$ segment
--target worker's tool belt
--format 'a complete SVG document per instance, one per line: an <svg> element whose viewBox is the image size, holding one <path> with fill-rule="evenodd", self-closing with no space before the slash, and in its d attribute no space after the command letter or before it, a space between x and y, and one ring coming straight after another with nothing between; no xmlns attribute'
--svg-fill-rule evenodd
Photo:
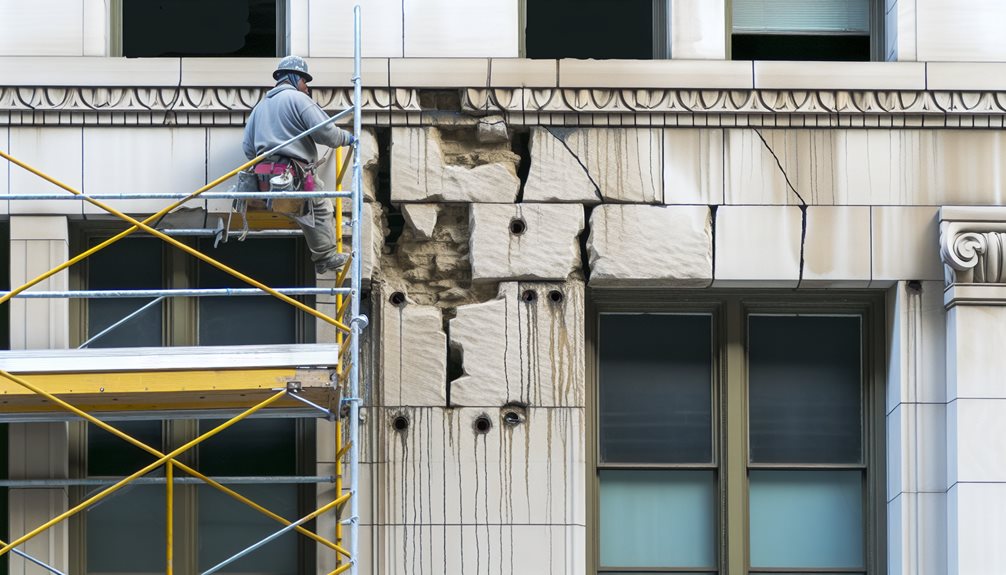
<svg viewBox="0 0 1006 575"><path fill-rule="evenodd" d="M292 158L280 157L271 157L253 167L259 191L291 191L295 190L314 191L316 178L313 167ZM310 212L311 202L306 202L302 199L279 199L268 199L263 206L268 209L295 218L303 218L311 220L309 225L313 225L313 216Z"/></svg>

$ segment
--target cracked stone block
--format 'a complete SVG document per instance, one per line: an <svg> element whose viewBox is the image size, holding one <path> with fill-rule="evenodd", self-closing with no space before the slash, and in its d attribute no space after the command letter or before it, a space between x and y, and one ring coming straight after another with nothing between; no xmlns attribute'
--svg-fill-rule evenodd
<svg viewBox="0 0 1006 575"><path fill-rule="evenodd" d="M450 383L450 404L460 406L499 406L513 401L532 406L582 406L584 399L584 367L583 284L577 280L563 283L501 282L497 298L486 302L457 307L457 316L449 321L449 340L452 351L460 356L463 375Z"/></svg>
<svg viewBox="0 0 1006 575"><path fill-rule="evenodd" d="M375 270L380 264L381 254L384 244L384 238L387 232L384 223L384 207L378 203L364 203L362 217L363 222L361 244L363 250L362 269L362 281L368 282L372 279ZM344 251L351 251L351 207L346 203L344 207L343 231ZM337 275L335 271L329 271L323 276L318 277L333 278Z"/></svg>
<svg viewBox="0 0 1006 575"><path fill-rule="evenodd" d="M509 142L509 135L505 119L499 115L493 115L478 119L477 130L477 137L479 142L486 143L500 143Z"/></svg>
<svg viewBox="0 0 1006 575"><path fill-rule="evenodd" d="M537 280L564 280L580 268L580 251L578 238L584 227L583 206L566 204L473 204L470 209L470 255L473 281L514 279Z"/></svg>
<svg viewBox="0 0 1006 575"><path fill-rule="evenodd" d="M411 229L415 232L417 237L423 239L432 239L437 222L439 208L437 204L404 204L401 209L406 222Z"/></svg>
<svg viewBox="0 0 1006 575"><path fill-rule="evenodd" d="M523 197L527 202L579 202L583 203L622 202L659 204L663 202L662 175L663 142L661 130L636 128L552 128L533 128L530 147L531 159L530 170Z"/></svg>
<svg viewBox="0 0 1006 575"><path fill-rule="evenodd" d="M587 241L590 265L590 285L602 287L632 286L671 287L707 287L713 279L711 212L707 206L655 206L606 204L596 207L592 213L590 223L591 231Z"/></svg>
<svg viewBox="0 0 1006 575"><path fill-rule="evenodd" d="M378 143L373 130L366 129L362 131L359 148L362 173L362 188L366 202L375 202L378 177L378 160L379 152ZM335 190L338 170L342 167L338 165L333 151L327 161L319 168L318 173L323 181L325 190ZM353 175L352 158L343 181L343 190L352 190ZM344 154L349 149L344 147ZM323 147L320 151L328 150Z"/></svg>
<svg viewBox="0 0 1006 575"><path fill-rule="evenodd" d="M447 337L444 331L442 312L439 308L410 302L403 292L394 291L383 284L377 292L377 300L380 330L380 340L378 346L378 368L380 372L380 393L383 405L402 406L446 406L447 364Z"/></svg>
<svg viewBox="0 0 1006 575"><path fill-rule="evenodd" d="M474 130L461 128L452 130L435 128L403 128L392 129L391 186L391 198L393 202L496 202L511 203L516 200L520 185L516 169L520 158L510 150L508 142L489 144L478 142Z"/></svg>
<svg viewBox="0 0 1006 575"><path fill-rule="evenodd" d="M519 406L497 406L484 408L405 407L375 410L385 472L377 475L384 484L374 486L374 493L386 494L374 519L381 524L404 525L419 523L442 524L582 524L585 514L585 408L526 408Z"/></svg>

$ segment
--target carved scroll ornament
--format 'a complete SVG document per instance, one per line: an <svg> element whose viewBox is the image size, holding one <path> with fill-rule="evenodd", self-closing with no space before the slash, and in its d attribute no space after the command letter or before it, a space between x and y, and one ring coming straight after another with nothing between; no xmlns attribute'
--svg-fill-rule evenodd
<svg viewBox="0 0 1006 575"><path fill-rule="evenodd" d="M945 266L947 284L981 284L1006 283L1006 222L967 222L943 221L941 225L941 257ZM975 230L976 227L986 228L983 230Z"/></svg>

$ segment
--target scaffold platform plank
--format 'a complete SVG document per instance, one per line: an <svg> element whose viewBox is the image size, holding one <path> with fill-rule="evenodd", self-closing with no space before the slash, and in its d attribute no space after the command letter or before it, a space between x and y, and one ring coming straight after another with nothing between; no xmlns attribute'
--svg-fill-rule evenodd
<svg viewBox="0 0 1006 575"><path fill-rule="evenodd" d="M103 411L156 411L232 409L254 405L278 390L293 385L304 398L327 407L333 402L332 368L338 356L335 345L271 345L256 346L125 348L70 350L37 350L0 352L0 368L84 410ZM60 411L60 407L11 380L0 376L0 414ZM295 407L302 404L293 400L278 402L277 407Z"/></svg>

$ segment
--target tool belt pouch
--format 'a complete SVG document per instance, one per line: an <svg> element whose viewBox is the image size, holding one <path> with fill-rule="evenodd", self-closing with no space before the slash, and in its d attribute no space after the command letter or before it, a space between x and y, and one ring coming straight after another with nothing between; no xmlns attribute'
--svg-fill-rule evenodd
<svg viewBox="0 0 1006 575"><path fill-rule="evenodd" d="M251 170L238 172L236 182L232 189L236 192L244 193L259 192L258 175Z"/></svg>

